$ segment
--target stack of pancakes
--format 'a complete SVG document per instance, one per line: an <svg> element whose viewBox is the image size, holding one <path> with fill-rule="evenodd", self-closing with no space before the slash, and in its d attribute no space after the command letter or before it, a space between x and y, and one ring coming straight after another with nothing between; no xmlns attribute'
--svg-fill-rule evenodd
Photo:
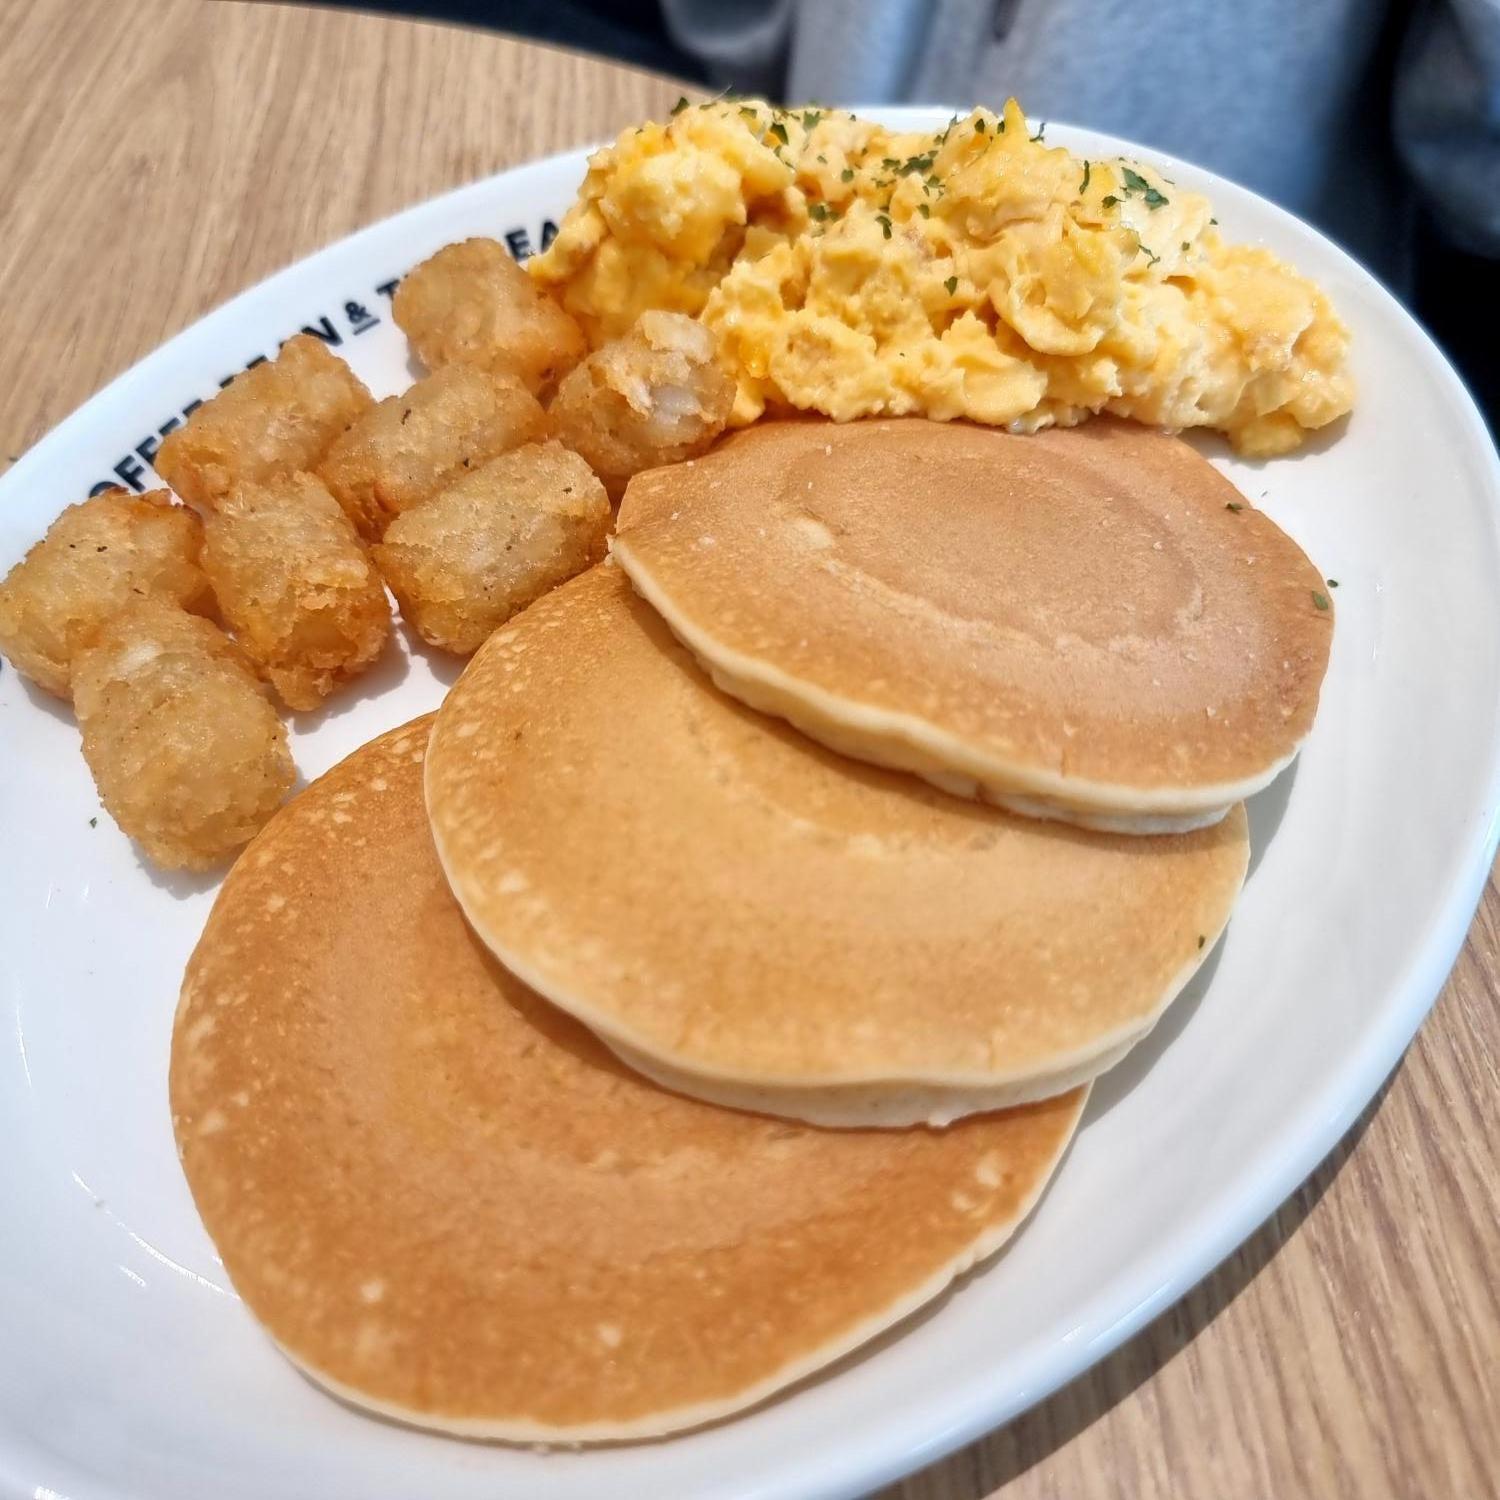
<svg viewBox="0 0 1500 1500"><path fill-rule="evenodd" d="M1090 1082L1148 1032L1223 931L1247 868L1245 798L1286 765L1311 727L1331 636L1321 579L1298 548L1185 444L1119 423L1029 437L914 421L760 424L698 461L638 476L622 504L612 559L545 597L489 639L437 714L368 745L286 807L232 871L188 969L174 1037L171 1088L178 1143L197 1203L238 1290L289 1356L331 1390L386 1415L462 1434L525 1440L608 1440L661 1434L729 1414L822 1366L908 1313L1005 1240L1033 1206L1073 1134Z"/></svg>

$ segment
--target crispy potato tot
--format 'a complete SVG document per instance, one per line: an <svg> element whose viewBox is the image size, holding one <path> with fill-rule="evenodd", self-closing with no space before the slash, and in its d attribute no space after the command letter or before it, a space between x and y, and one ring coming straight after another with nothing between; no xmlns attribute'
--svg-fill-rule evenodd
<svg viewBox="0 0 1500 1500"><path fill-rule="evenodd" d="M542 594L603 558L611 513L603 486L581 458L553 442L516 449L469 473L428 502L397 517L373 551L380 570L399 601L405 619L427 643L464 655L477 649L496 627Z"/></svg>
<svg viewBox="0 0 1500 1500"><path fill-rule="evenodd" d="M556 438L581 455L606 484L612 500L618 501L630 476L645 469L686 460L705 450L725 428L734 398L734 384L716 362L713 336L702 324L680 313L650 311L643 313L630 333L599 348L563 380L549 409Z"/></svg>
<svg viewBox="0 0 1500 1500"><path fill-rule="evenodd" d="M360 673L378 657L390 633L390 606L374 566L348 517L316 476L304 473L259 484L237 484L204 519L203 563L225 621L248 656L258 664L289 708L314 709L338 684Z"/></svg>
<svg viewBox="0 0 1500 1500"><path fill-rule="evenodd" d="M71 695L71 665L78 651L94 637L108 617L136 598L151 595L199 612L213 606L208 584L200 565L201 525L195 513L175 503L165 489L137 497L117 488L66 508L0 584L0 652L40 687L64 699Z"/></svg>
<svg viewBox="0 0 1500 1500"><path fill-rule="evenodd" d="M295 774L282 724L244 656L213 623L168 603L143 598L111 618L75 661L74 694L84 753L106 809L155 864L167 868L208 869L244 844L264 825L291 788Z"/></svg>
<svg viewBox="0 0 1500 1500"><path fill-rule="evenodd" d="M406 275L393 296L393 317L429 371L457 363L514 373L540 398L586 353L587 345L580 327L518 264L503 245L489 238L474 238L445 247Z"/></svg>
<svg viewBox="0 0 1500 1500"><path fill-rule="evenodd" d="M412 385L403 395L387 398L366 411L331 447L317 473L363 535L377 541L392 517L434 496L465 471L522 444L544 440L549 428L544 410L516 376L463 365L448 365Z"/></svg>
<svg viewBox="0 0 1500 1500"><path fill-rule="evenodd" d="M332 443L373 401L368 391L348 367L316 337L302 333L287 341L276 359L245 371L162 441L154 467L179 496L201 509L212 508L237 482L261 483L314 467Z"/></svg>

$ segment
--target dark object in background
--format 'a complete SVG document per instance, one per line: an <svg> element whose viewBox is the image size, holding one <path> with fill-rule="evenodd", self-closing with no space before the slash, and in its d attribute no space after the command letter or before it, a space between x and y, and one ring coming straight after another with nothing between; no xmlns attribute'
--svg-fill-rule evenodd
<svg viewBox="0 0 1500 1500"><path fill-rule="evenodd" d="M1500 444L1500 323L1494 310L1500 285L1500 262L1452 248L1425 219L1418 227L1415 260L1414 294L1408 299L1411 308L1458 369L1488 421L1492 437Z"/></svg>
<svg viewBox="0 0 1500 1500"><path fill-rule="evenodd" d="M699 62L669 41L657 0L324 0L350 8L393 13L427 21L460 23L508 32L534 40L589 52L707 86L707 75Z"/></svg>

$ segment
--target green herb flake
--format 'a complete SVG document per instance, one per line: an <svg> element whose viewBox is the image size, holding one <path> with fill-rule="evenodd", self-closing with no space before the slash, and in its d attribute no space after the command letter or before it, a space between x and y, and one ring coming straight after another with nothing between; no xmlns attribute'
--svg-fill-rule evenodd
<svg viewBox="0 0 1500 1500"><path fill-rule="evenodd" d="M1197 946L1200 951L1206 946L1206 935L1202 934L1198 934Z"/></svg>
<svg viewBox="0 0 1500 1500"><path fill-rule="evenodd" d="M1227 502L1225 508L1227 510L1234 513L1240 513L1244 508L1243 502Z"/></svg>
<svg viewBox="0 0 1500 1500"><path fill-rule="evenodd" d="M1103 197L1101 201L1102 206L1109 208L1117 206L1121 200L1115 194L1108 194Z"/></svg>
<svg viewBox="0 0 1500 1500"><path fill-rule="evenodd" d="M820 202L814 202L808 205L809 216L816 221L822 222L828 219L830 212L828 205Z"/></svg>
<svg viewBox="0 0 1500 1500"><path fill-rule="evenodd" d="M855 175L854 169L846 167L840 174L841 181L845 183L853 182Z"/></svg>
<svg viewBox="0 0 1500 1500"><path fill-rule="evenodd" d="M775 121L769 128L769 133L774 136L784 145L789 144L789 140L788 133L784 124L779 121Z"/></svg>
<svg viewBox="0 0 1500 1500"><path fill-rule="evenodd" d="M90 828L96 828L98 824L98 816L93 816L88 820Z"/></svg>
<svg viewBox="0 0 1500 1500"><path fill-rule="evenodd" d="M1217 226L1219 222L1216 217L1211 217L1209 221L1210 226L1211 225Z"/></svg>
<svg viewBox="0 0 1500 1500"><path fill-rule="evenodd" d="M1091 179L1091 162L1085 159L1083 176L1078 191L1080 196L1084 195L1087 191L1089 187Z"/></svg>
<svg viewBox="0 0 1500 1500"><path fill-rule="evenodd" d="M924 219L929 218L931 210L929 204L922 202L917 205L917 211Z"/></svg>
<svg viewBox="0 0 1500 1500"><path fill-rule="evenodd" d="M1180 249L1182 253L1187 253L1190 249L1189 241L1183 241L1180 245Z"/></svg>
<svg viewBox="0 0 1500 1500"><path fill-rule="evenodd" d="M987 128L985 119L981 117L975 121L974 129L976 134L984 134Z"/></svg>
<svg viewBox="0 0 1500 1500"><path fill-rule="evenodd" d="M950 296L955 294L958 283L958 279L956 275L950 277L945 280L944 285L946 290Z"/></svg>
<svg viewBox="0 0 1500 1500"><path fill-rule="evenodd" d="M881 226L885 238L889 240L892 236L892 224L890 219L886 214L882 213L876 216L877 221Z"/></svg>
<svg viewBox="0 0 1500 1500"><path fill-rule="evenodd" d="M1339 588L1339 581L1333 578L1329 578L1325 580L1328 587L1334 589Z"/></svg>
<svg viewBox="0 0 1500 1500"><path fill-rule="evenodd" d="M882 168L888 171L895 171L900 165L899 160L891 157L882 158Z"/></svg>
<svg viewBox="0 0 1500 1500"><path fill-rule="evenodd" d="M802 116L802 123L805 130L810 132L815 128L822 118L822 114L819 110L810 109L805 111Z"/></svg>
<svg viewBox="0 0 1500 1500"><path fill-rule="evenodd" d="M1042 121L1035 134L1029 137L1029 141L1040 142L1044 140L1045 131L1048 122Z"/></svg>
<svg viewBox="0 0 1500 1500"><path fill-rule="evenodd" d="M1330 601L1326 595L1318 591L1311 591L1311 595L1312 601L1316 609L1320 611L1327 611L1330 607Z"/></svg>
<svg viewBox="0 0 1500 1500"><path fill-rule="evenodd" d="M1149 209L1156 210L1170 201L1154 187L1148 187L1145 192L1144 199Z"/></svg>
<svg viewBox="0 0 1500 1500"><path fill-rule="evenodd" d="M1134 192L1145 192L1149 186L1145 179L1131 168L1122 166L1122 176L1127 193Z"/></svg>
<svg viewBox="0 0 1500 1500"><path fill-rule="evenodd" d="M826 155L820 152L816 157L816 162L826 165L827 161Z"/></svg>
<svg viewBox="0 0 1500 1500"><path fill-rule="evenodd" d="M674 117L689 107L690 102L686 96L681 96L670 112Z"/></svg>

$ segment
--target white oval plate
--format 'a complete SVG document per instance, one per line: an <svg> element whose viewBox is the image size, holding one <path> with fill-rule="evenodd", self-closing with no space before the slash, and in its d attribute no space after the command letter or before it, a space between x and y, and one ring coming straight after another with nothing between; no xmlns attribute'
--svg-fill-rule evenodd
<svg viewBox="0 0 1500 1500"><path fill-rule="evenodd" d="M164 1081L179 974L211 903L213 882L152 875L99 808L68 712L0 673L0 954L0 1492L7 1496L170 1500L480 1500L615 1496L827 1497L852 1495L927 1463L1021 1411L1099 1358L1193 1285L1268 1216L1336 1142L1393 1066L1434 998L1460 945L1495 851L1500 785L1500 465L1464 387L1412 319L1353 261L1290 215L1188 164L1163 162L1173 178L1212 195L1226 236L1266 243L1323 285L1352 327L1360 400L1346 430L1265 466L1236 461L1215 441L1205 450L1339 582L1333 656L1316 729L1298 764L1252 805L1252 874L1223 946L1155 1034L1097 1087L1075 1147L1033 1220L1005 1253L895 1335L758 1411L697 1434L635 1447L545 1454L445 1440L368 1419L321 1395L279 1357L228 1287L175 1160ZM585 156L574 152L474 184L362 232L247 292L150 356L71 417L0 479L0 571L12 564L65 502L118 475L150 482L139 454L184 407L305 324L323 329L378 395L399 390L413 373L389 312L389 283L440 244L477 233L539 239L573 197ZM436 706L456 666L405 652L293 732L297 764L311 778L379 731ZM1094 157L1135 151L1118 141L1053 125L1050 137ZM928 127L946 111L881 111L893 124Z"/></svg>

